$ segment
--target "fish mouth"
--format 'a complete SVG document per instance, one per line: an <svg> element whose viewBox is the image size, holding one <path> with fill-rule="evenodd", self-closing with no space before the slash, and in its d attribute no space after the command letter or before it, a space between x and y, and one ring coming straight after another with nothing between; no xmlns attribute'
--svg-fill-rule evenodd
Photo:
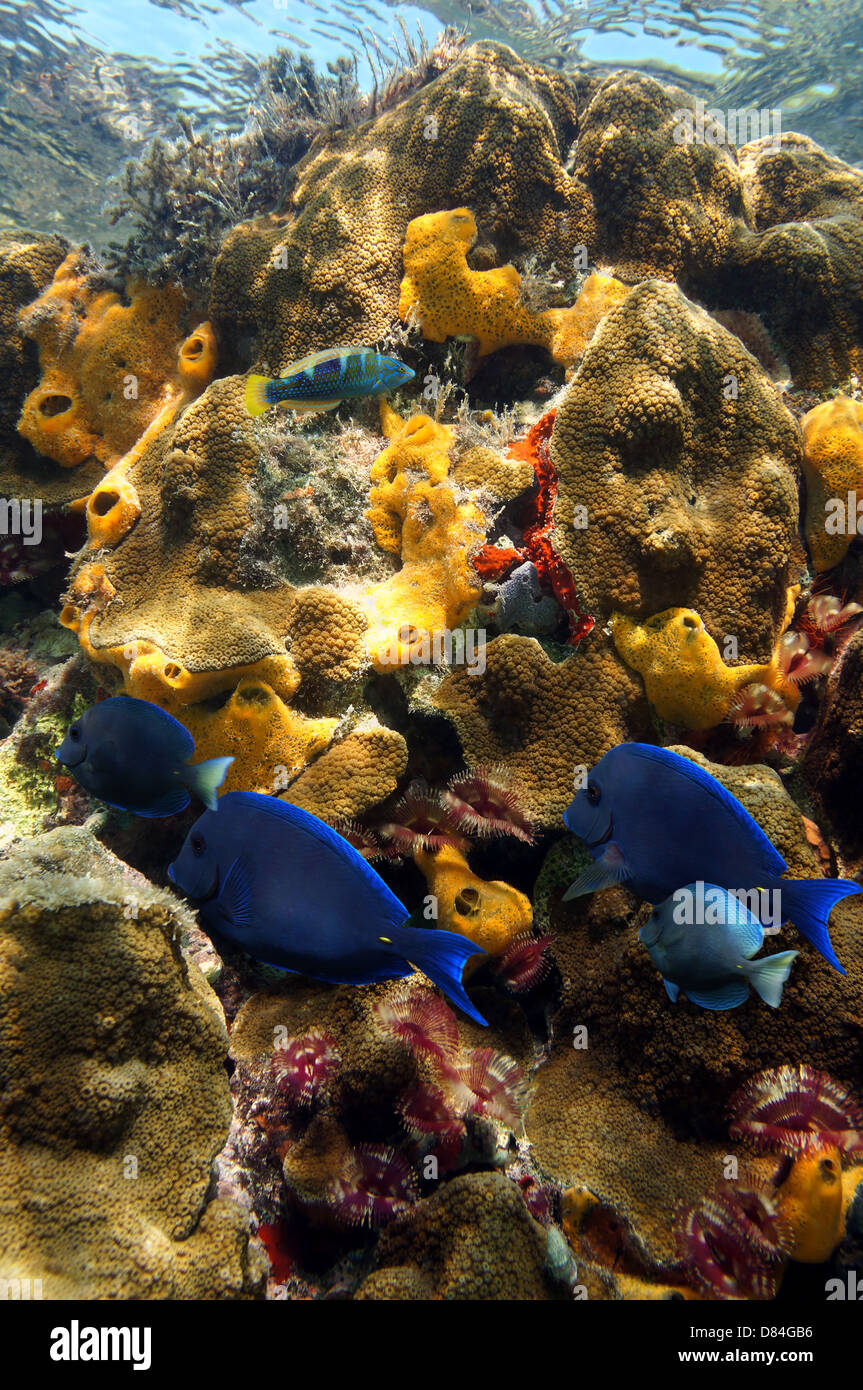
<svg viewBox="0 0 863 1390"><path fill-rule="evenodd" d="M82 751L80 756L76 759L61 756L61 750L58 748L55 752L55 756L61 765L69 769L80 766L84 761L86 757L86 750Z"/></svg>
<svg viewBox="0 0 863 1390"><path fill-rule="evenodd" d="M167 875L172 884L182 893L197 903L207 902L217 897L219 889L219 875L218 868L215 869L213 877L210 882L209 886L199 893L188 890L179 882L174 871L176 865L172 862L167 869Z"/></svg>
<svg viewBox="0 0 863 1390"><path fill-rule="evenodd" d="M613 823L613 815L610 815L606 831L603 836L593 841L585 840L586 847L593 849L598 847L608 842L612 835Z"/></svg>

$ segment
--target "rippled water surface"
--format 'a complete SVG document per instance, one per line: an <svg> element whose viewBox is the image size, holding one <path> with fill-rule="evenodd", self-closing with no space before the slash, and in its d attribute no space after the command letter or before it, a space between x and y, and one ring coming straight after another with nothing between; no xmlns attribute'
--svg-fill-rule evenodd
<svg viewBox="0 0 863 1390"><path fill-rule="evenodd" d="M497 0L430 0L422 10L374 0L288 0L130 0L69 6L54 0L0 0L0 227L52 229L102 245L109 230L101 209L111 201L112 181L128 158L142 153L154 135L177 135L177 111L184 112L197 130L209 125L239 131L254 117L267 84L261 66L278 55L310 59L321 72L340 59L350 63L360 87L369 90L426 38L430 44L446 24L468 37L504 41L522 55L570 71L586 64L635 66L676 78L718 104L781 107L785 127L801 130L855 163L863 158L859 63L863 0L740 0L736 3L676 3L672 0L615 3L611 0Z"/></svg>

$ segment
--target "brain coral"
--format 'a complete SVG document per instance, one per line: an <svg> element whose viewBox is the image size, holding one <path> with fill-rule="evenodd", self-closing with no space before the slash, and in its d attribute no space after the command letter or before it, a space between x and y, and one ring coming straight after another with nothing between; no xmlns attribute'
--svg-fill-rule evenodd
<svg viewBox="0 0 863 1390"><path fill-rule="evenodd" d="M588 612L607 618L613 609L642 619L670 607L695 608L713 638L736 637L739 660L769 662L783 620L797 526L799 447L796 425L767 376L742 344L672 286L648 280L604 319L556 415L550 455L559 480L551 542L569 569Z"/></svg>
<svg viewBox="0 0 863 1390"><path fill-rule="evenodd" d="M405 231L412 217L467 203L504 254L517 245L552 256L570 256L584 195L563 170L563 160L576 132L576 95L567 79L523 62L502 45L480 44L472 47L441 76L360 129L337 133L321 143L302 163L285 213L239 224L225 241L213 275L211 314L218 322L259 332L259 354L276 372L308 351L337 342L372 343L385 334L396 317Z"/></svg>
<svg viewBox="0 0 863 1390"><path fill-rule="evenodd" d="M366 1279L355 1296L362 1300L551 1300L556 1294L545 1272L547 1232L532 1218L516 1184L500 1173L475 1173L455 1178L422 1203L407 1217L392 1224L382 1235L377 1254L378 1267Z"/></svg>
<svg viewBox="0 0 863 1390"><path fill-rule="evenodd" d="M796 385L818 389L840 383L863 364L863 172L826 153L808 137L786 132L779 141L766 137L742 148L738 155L755 234L742 236L712 290L723 307L745 308L759 312L786 353Z"/></svg>
<svg viewBox="0 0 863 1390"><path fill-rule="evenodd" d="M224 1064L227 1040L220 1006L196 967L179 955L178 937L193 921L171 895L153 888L110 854L83 829L58 829L14 848L0 870L0 1041L2 1088L0 1163L0 1270L4 1278L41 1279L44 1298L241 1298L261 1291L265 1268L250 1246L246 1211L225 1199L207 1200L212 1164L227 1136L232 1107Z"/></svg>
<svg viewBox="0 0 863 1390"><path fill-rule="evenodd" d="M650 723L647 706L639 681L626 670L606 640L597 634L572 655L559 662L551 661L535 638L506 634L493 639L486 647L486 670L481 674L464 667L453 671L436 689L423 692L419 698L450 717L456 728L469 765L505 763L527 814L542 824L555 824L571 799L575 765L592 766L607 750L624 739L644 736Z"/></svg>

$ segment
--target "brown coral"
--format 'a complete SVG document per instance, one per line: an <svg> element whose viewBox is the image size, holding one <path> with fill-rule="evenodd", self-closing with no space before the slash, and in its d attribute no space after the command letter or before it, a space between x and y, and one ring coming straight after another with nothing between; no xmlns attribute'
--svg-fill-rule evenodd
<svg viewBox="0 0 863 1390"><path fill-rule="evenodd" d="M643 283L604 322L556 414L550 456L559 480L552 545L568 567L588 612L607 618L613 609L642 619L671 607L694 608L715 640L736 637L733 660L769 662L784 619L798 511L799 446L795 424L763 370L736 339L670 285Z"/></svg>
<svg viewBox="0 0 863 1390"><path fill-rule="evenodd" d="M472 46L442 76L357 131L337 133L320 144L303 162L286 213L238 225L226 240L214 270L211 311L219 322L258 329L260 354L275 372L312 349L338 342L372 343L384 335L396 316L401 275L399 253L411 218L459 202L469 204L491 239L528 246L549 256L571 254L577 209L585 199L563 170L562 161L576 130L576 94L566 79L523 62L502 45L484 44Z"/></svg>
<svg viewBox="0 0 863 1390"><path fill-rule="evenodd" d="M505 763L528 815L543 824L555 824L571 799L575 765L590 766L619 741L646 734L649 718L646 702L637 679L618 660L606 639L596 635L575 654L557 663L549 659L536 639L507 634L493 639L486 648L486 669L482 674L465 669L454 671L436 688L420 697L453 720L469 765Z"/></svg>
<svg viewBox="0 0 863 1390"><path fill-rule="evenodd" d="M260 1257L250 1251L247 1213L228 1200L207 1201L212 1162L226 1139L232 1108L223 1064L227 1041L220 1007L196 967L181 959L176 938L192 921L176 901L121 865L83 829L59 829L13 850L0 875L0 971L5 1004L0 1032L2 1060L2 1273L5 1278L41 1279L44 1298L238 1298L260 1290L264 1273Z"/></svg>
<svg viewBox="0 0 863 1390"><path fill-rule="evenodd" d="M533 1219L516 1185L500 1173L477 1173L455 1178L436 1192L407 1217L392 1224L382 1235L377 1254L377 1268L365 1279L356 1296L359 1300L550 1300L556 1295L545 1271L547 1237L544 1229Z"/></svg>

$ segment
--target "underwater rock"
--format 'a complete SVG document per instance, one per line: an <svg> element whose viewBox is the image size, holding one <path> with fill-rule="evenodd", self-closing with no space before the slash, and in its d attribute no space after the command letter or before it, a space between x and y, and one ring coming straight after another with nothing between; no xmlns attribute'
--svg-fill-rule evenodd
<svg viewBox="0 0 863 1390"><path fill-rule="evenodd" d="M607 618L613 609L641 619L672 607L694 608L715 640L735 637L737 661L769 662L785 616L787 588L793 577L797 522L800 450L795 423L758 363L735 338L671 286L652 281L639 285L604 321L556 413L550 457L559 481L552 544L568 568L589 613Z"/></svg>
<svg viewBox="0 0 863 1390"><path fill-rule="evenodd" d="M0 1027L2 1062L2 1273L5 1278L41 1279L46 1298L247 1298L261 1293L265 1267L261 1254L249 1245L248 1213L227 1200L208 1200L212 1164L227 1135L232 1109L224 1067L227 1039L220 1006L198 970L180 955L179 936L193 921L178 901L120 863L83 828L61 828L16 847L0 867L0 968L4 1005Z"/></svg>

